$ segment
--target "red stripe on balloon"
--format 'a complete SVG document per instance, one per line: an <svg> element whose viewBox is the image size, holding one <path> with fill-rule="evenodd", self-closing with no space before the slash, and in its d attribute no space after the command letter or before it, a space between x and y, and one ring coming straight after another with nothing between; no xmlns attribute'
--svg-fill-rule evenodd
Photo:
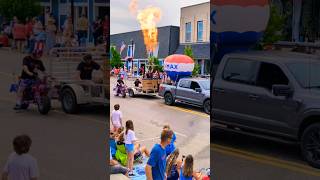
<svg viewBox="0 0 320 180"><path fill-rule="evenodd" d="M185 55L173 54L175 55L171 55L166 58L165 59L165 63L186 63L184 64L194 63L194 61L189 57Z"/></svg>

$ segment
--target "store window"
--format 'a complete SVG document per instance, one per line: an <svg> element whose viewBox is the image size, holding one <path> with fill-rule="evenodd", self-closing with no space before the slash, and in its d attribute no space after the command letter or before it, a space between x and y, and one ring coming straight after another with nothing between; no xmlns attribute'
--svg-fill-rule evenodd
<svg viewBox="0 0 320 180"><path fill-rule="evenodd" d="M203 21L198 21L197 24L197 40L198 42L202 42L203 40Z"/></svg>
<svg viewBox="0 0 320 180"><path fill-rule="evenodd" d="M186 28L185 35L185 41L187 42L191 42L191 34L192 30L191 26L191 22L187 22L189 23L186 23L186 27L185 30Z"/></svg>

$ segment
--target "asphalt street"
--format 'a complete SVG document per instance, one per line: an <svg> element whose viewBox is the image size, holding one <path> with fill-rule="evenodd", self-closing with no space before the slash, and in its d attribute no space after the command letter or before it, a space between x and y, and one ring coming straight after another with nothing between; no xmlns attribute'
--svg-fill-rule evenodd
<svg viewBox="0 0 320 180"><path fill-rule="evenodd" d="M298 145L289 144L285 144L278 142L271 141L231 132L227 132L222 130L213 128L211 131L211 165L213 169L214 179L219 180L268 180L272 179L277 180L315 180L320 178L320 170L311 167L305 162L303 160L300 153Z"/></svg>
<svg viewBox="0 0 320 180"><path fill-rule="evenodd" d="M40 172L40 179L51 180L72 180L70 179L85 180L93 179L96 180L103 180L107 179L106 168L106 151L106 123L107 115L104 107L83 107L78 115L68 115L63 112L58 101L53 102L53 110L46 116L38 114L36 107L32 107L25 111L16 112L12 109L15 103L15 95L9 93L9 86L13 80L12 74L20 74L23 55L7 50L0 50L0 60L2 65L0 67L0 127L0 172L1 172L9 154L13 152L12 143L13 138L17 135L25 133L31 136L33 143L30 152L38 161ZM44 58L45 64L49 61Z"/></svg>
<svg viewBox="0 0 320 180"><path fill-rule="evenodd" d="M194 156L194 169L197 170L201 168L210 168L210 127L209 116L203 112L201 108L180 104L176 104L173 106L168 106L164 104L164 100L159 97L153 97L141 95L141 96L131 98L127 96L126 98L116 97L112 93L110 98L111 100L110 108L115 104L119 104L124 117L124 121L129 120L133 120L136 134L139 142L150 150L155 143L159 143L161 131L164 124L169 123L171 127L177 136L176 145L179 149L181 155L186 155L190 154ZM111 78L111 91L115 84L115 78ZM133 81L128 81L125 83L129 86L133 85Z"/></svg>

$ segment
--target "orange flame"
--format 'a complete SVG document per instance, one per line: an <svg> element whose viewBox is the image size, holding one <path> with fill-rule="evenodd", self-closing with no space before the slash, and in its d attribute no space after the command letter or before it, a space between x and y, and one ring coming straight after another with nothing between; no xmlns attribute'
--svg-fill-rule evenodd
<svg viewBox="0 0 320 180"><path fill-rule="evenodd" d="M138 12L137 18L140 23L141 28L143 33L144 41L146 48L147 52L153 52L156 48L158 44L158 30L156 24L160 21L162 13L160 9L161 8L153 7L149 7L147 8L142 10Z"/></svg>

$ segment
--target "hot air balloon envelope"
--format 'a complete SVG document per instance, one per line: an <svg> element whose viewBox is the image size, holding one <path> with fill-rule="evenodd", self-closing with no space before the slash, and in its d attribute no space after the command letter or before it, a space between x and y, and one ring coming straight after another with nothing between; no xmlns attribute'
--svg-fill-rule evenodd
<svg viewBox="0 0 320 180"><path fill-rule="evenodd" d="M164 70L170 78L171 80L176 81L183 77L190 76L192 75L192 72L194 68L194 61L189 56L176 54L175 55L171 55L167 57L164 61Z"/></svg>

